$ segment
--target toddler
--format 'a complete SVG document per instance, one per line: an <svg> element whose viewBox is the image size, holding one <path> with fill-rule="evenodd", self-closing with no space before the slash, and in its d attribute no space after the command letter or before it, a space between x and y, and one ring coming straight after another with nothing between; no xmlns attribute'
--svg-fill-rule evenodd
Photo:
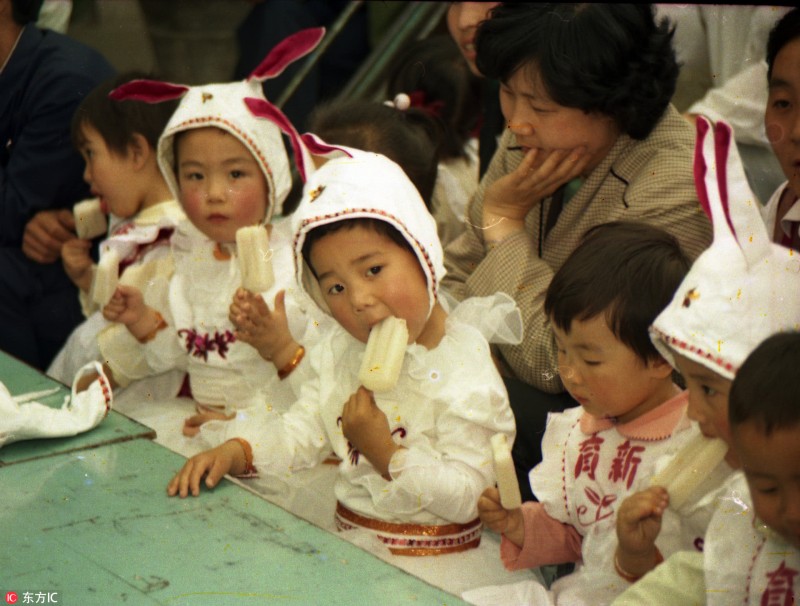
<svg viewBox="0 0 800 606"><path fill-rule="evenodd" d="M554 276L543 303L556 339L560 376L568 392L581 406L550 414L542 443L543 460L530 474L531 487L539 502L525 502L520 509L507 510L501 505L497 488L487 488L477 504L482 521L490 528L502 534L501 557L509 570L577 561L575 572L553 583L548 597L542 588L529 588L537 594L536 603L581 604L606 604L627 586L614 572L615 521L622 498L645 486L658 458L679 448L692 433L685 418L688 397L672 380L672 368L655 349L648 336L648 326L670 300L691 265L675 238L660 228L636 222L615 222L594 227ZM673 516L659 546L666 553L679 549L679 519ZM479 604L490 603L485 593L467 596Z"/></svg>
<svg viewBox="0 0 800 606"><path fill-rule="evenodd" d="M73 141L85 159L84 179L114 220L109 236L100 246L101 255L112 249L120 257L120 283L139 288L150 305L163 309L162 295L173 269L168 240L184 215L159 171L156 154L158 140L177 104L173 103L153 105L137 101L113 101L108 94L117 87L143 75L134 71L107 80L89 93L74 114L72 125ZM130 381L147 375L142 356L132 357L125 370L115 363L121 352L136 352L135 342L123 327L106 321L96 303L91 300L91 287L96 268L90 256L91 241L77 238L65 242L62 248L62 258L66 273L79 289L81 305L87 318L72 334L49 368L47 374L66 384L71 384L78 369L91 360L106 360L117 385L126 386Z"/></svg>
<svg viewBox="0 0 800 606"><path fill-rule="evenodd" d="M709 526L704 547L704 566L708 604L749 603L753 604L790 603L800 598L800 486L800 373L800 332L774 334L756 348L741 367L733 382L729 397L729 421L732 447L747 483L740 482L737 499L733 498L720 505Z"/></svg>
<svg viewBox="0 0 800 606"><path fill-rule="evenodd" d="M122 323L143 346L147 363L154 374L179 367L188 371L190 393L197 403L197 414L186 419L182 433L193 437L208 419L226 419L240 409L285 409L294 398L291 388L282 382L303 355L301 348L292 357L295 361L277 371L272 361L264 360L253 346L236 336L234 327L228 319L229 307L242 280L237 261L236 231L243 227L261 225L270 233L271 261L275 275L275 284L260 296L272 299L291 285L291 242L287 227L271 226L271 219L289 191L291 178L288 160L279 128L273 123L253 116L245 104L246 97L263 98L260 81L279 73L286 64L312 50L324 32L318 29L301 31L278 45L246 81L189 87L137 82L117 91L117 96L156 99L183 96L158 145L160 169L181 203L188 218L172 238L176 270L169 286L168 314L162 314L144 303L139 290L121 286L103 312L108 319ZM305 329L305 318L290 295L285 301L291 329L300 337Z"/></svg>
<svg viewBox="0 0 800 606"><path fill-rule="evenodd" d="M453 39L448 34L439 34L413 42L396 58L388 76L387 91L389 97L395 99L395 106L402 107L397 95L406 95L410 108L427 113L442 125L441 143L438 147L438 170L432 202L432 211L437 223L440 238L444 247L463 231L467 204L477 189L479 180L478 132L481 113L480 78L472 73Z"/></svg>
<svg viewBox="0 0 800 606"><path fill-rule="evenodd" d="M728 418L728 397L731 385L745 359L764 339L777 332L800 328L800 265L794 252L771 242L758 211L758 204L747 183L729 125L720 121L713 129L704 117L698 117L695 174L699 199L713 222L714 242L696 261L670 303L652 325L651 335L657 348L682 374L689 392L688 414L705 436L719 438L731 445L731 434ZM617 531L619 542L616 555L619 568L631 582L655 567L655 571L635 583L614 604L672 604L683 597L687 603L704 602L707 596L703 572L703 544L709 522L716 509L738 495L732 469L739 466L735 450L728 450L724 460L678 510L685 525L694 535L692 550L678 552L656 567L658 560L655 544L670 499L665 489L657 485L629 498L620 508Z"/></svg>
<svg viewBox="0 0 800 606"><path fill-rule="evenodd" d="M800 205L797 200L800 195L800 171L798 145L800 134L800 9L795 8L781 18L770 33L767 48L769 94L765 114L765 126L774 154L778 159L787 181L776 190L764 208L763 213L773 241L800 251Z"/></svg>
<svg viewBox="0 0 800 606"><path fill-rule="evenodd" d="M398 165L377 154L348 149L349 157L331 158L310 177L298 208L293 215L295 266L299 287L336 323L310 347L306 360L315 375L303 384L299 400L276 422L271 420L260 427L235 421L225 424L228 435L236 437L211 450L191 458L169 483L168 495L199 495L201 481L211 489L225 473L241 474L254 471L282 476L319 464L332 450L341 458L336 485L336 522L339 529L365 528L397 555L428 555L460 551L479 546L481 528L475 505L478 495L494 481L488 440L499 431L513 439L514 424L501 378L492 363L486 335L492 327L506 325L518 339L520 319L512 301L504 295L467 302L448 315L439 302L439 285L443 274L442 253L434 221L413 185ZM406 320L409 336L398 384L384 393L372 393L359 384L358 374L371 328L390 315ZM478 315L484 320L480 330L471 321Z"/></svg>

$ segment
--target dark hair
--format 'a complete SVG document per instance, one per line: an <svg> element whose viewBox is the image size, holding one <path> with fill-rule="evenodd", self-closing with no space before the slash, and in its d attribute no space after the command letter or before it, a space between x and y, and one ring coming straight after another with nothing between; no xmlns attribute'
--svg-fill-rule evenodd
<svg viewBox="0 0 800 606"><path fill-rule="evenodd" d="M321 225L312 229L307 233L303 245L302 256L316 278L316 272L310 261L310 255L313 244L325 236L344 229L352 229L361 226L374 231L379 234L387 237L416 256L414 249L397 228L385 221L377 219L362 217L347 219Z"/></svg>
<svg viewBox="0 0 800 606"><path fill-rule="evenodd" d="M135 134L141 134L153 149L157 149L158 141L179 101L169 101L158 103L150 103L132 100L116 101L109 98L109 93L119 86L134 79L153 79L145 73L130 71L106 80L89 92L73 115L71 126L72 139L75 146L80 147L84 139L81 131L82 125L89 125L98 132L109 149L119 155L124 155Z"/></svg>
<svg viewBox="0 0 800 606"><path fill-rule="evenodd" d="M13 20L19 25L24 25L37 20L44 0L11 0L12 14Z"/></svg>
<svg viewBox="0 0 800 606"><path fill-rule="evenodd" d="M761 343L747 358L740 368L732 384L729 396L729 423L732 428L747 422L755 422L768 436L774 429L793 427L800 424L800 345L800 332L786 332L772 335Z"/></svg>
<svg viewBox="0 0 800 606"><path fill-rule="evenodd" d="M309 118L310 130L328 143L341 145L381 154L398 164L415 186L429 211L438 168L437 150L441 139L441 132L434 121L422 111L412 109L401 111L374 101L359 100L332 101L317 107Z"/></svg>
<svg viewBox="0 0 800 606"><path fill-rule="evenodd" d="M789 43L800 36L800 9L794 8L783 16L774 26L770 32L767 44L766 57L768 68L768 80L771 78L774 62L779 52Z"/></svg>
<svg viewBox="0 0 800 606"><path fill-rule="evenodd" d="M400 93L412 95L412 107L416 96L424 95L424 108L442 121L443 129L442 145L439 150L440 159L456 158L465 156L464 147L478 124L480 117L480 79L473 74L452 38L446 34L433 36L413 42L396 57L390 70L387 85L388 97L393 98Z"/></svg>
<svg viewBox="0 0 800 606"><path fill-rule="evenodd" d="M574 320L585 321L604 313L607 324L616 337L644 361L661 358L649 337L649 327L660 313L670 302L689 269L691 263L682 251L676 238L661 228L638 222L619 221L598 225L588 231L582 242L567 259L552 279L546 294L544 309L555 326L568 333Z"/></svg>
<svg viewBox="0 0 800 606"><path fill-rule="evenodd" d="M477 68L488 77L506 82L517 69L537 70L549 97L559 105L580 109L587 113L598 113L612 118L620 130L635 139L645 139L664 113L674 93L679 70L672 43L673 31L666 20L656 24L651 4L506 2L491 10L491 18L482 22L476 36Z"/></svg>

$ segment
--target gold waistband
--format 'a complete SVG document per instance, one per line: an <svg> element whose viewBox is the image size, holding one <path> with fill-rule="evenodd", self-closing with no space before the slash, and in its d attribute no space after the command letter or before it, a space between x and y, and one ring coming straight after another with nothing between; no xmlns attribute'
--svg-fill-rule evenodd
<svg viewBox="0 0 800 606"><path fill-rule="evenodd" d="M338 530L348 530L356 528L363 528L374 532L379 540L387 546L392 554L399 555L428 556L465 551L479 546L482 532L482 526L479 517L465 524L428 525L408 523L393 523L367 517L354 512L341 503L337 502L335 522Z"/></svg>

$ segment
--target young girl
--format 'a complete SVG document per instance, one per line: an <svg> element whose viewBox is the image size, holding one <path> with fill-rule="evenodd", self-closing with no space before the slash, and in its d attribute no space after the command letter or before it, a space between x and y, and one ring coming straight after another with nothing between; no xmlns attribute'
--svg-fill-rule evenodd
<svg viewBox="0 0 800 606"><path fill-rule="evenodd" d="M521 509L506 510L500 503L497 489L489 488L477 504L483 523L503 535L500 554L507 568L515 569L577 561L575 572L553 583L549 597L542 588L530 588L540 596L533 603L580 604L606 604L627 585L614 571L615 521L621 500L646 484L658 458L676 451L692 434L684 417L687 404L686 394L672 382L672 369L651 344L647 328L662 308L668 303L690 267L675 238L663 230L642 223L621 222L595 227L552 279L545 302L559 351L559 372L567 390L581 406L550 415L542 443L543 460L530 474L531 487L539 502L525 502ZM673 515L659 545L666 554L681 548L680 520ZM490 602L479 594L467 596L479 604Z"/></svg>
<svg viewBox="0 0 800 606"><path fill-rule="evenodd" d="M179 204L173 197L159 170L156 154L158 140L176 106L172 103L153 105L136 101L113 101L108 94L120 85L141 77L140 73L127 73L108 80L93 90L84 100L74 115L72 126L73 140L86 162L84 178L114 220L110 235L100 246L101 255L113 249L120 258L120 283L142 289L149 304L163 309L162 295L173 270L168 239L184 216ZM126 386L130 381L147 375L141 356L132 359L124 370L116 361L122 352L136 352L135 343L123 327L106 321L89 294L96 268L90 256L91 240L73 239L64 243L62 257L66 273L80 289L80 301L87 319L72 334L49 368L47 374L64 383L71 384L78 369L90 361L102 359L110 368L117 385Z"/></svg>
<svg viewBox="0 0 800 606"><path fill-rule="evenodd" d="M228 319L228 309L242 280L237 260L236 231L245 226L262 225L271 235L272 264L276 278L274 286L260 295L272 301L279 291L290 289L291 243L286 227L273 229L269 222L289 191L290 169L280 130L271 122L254 117L243 102L247 97L263 98L260 81L279 72L288 63L313 49L321 38L322 30L303 30L276 47L246 82L186 87L137 82L118 90L116 95L154 100L177 96L184 96L158 144L159 164L168 184L179 198L188 218L173 237L175 273L170 283L168 314L162 314L144 303L139 290L121 286L103 312L107 319L122 323L143 346L145 358L153 374L180 367L188 372L190 392L197 403L197 413L184 421L184 435L196 435L199 426L211 418L227 418L240 409L285 409L294 398L291 388L280 380L290 374L303 354L301 349L278 372L272 362L263 359L255 348L235 337L235 329ZM290 293L286 300L291 331L302 338L306 320Z"/></svg>
<svg viewBox="0 0 800 606"><path fill-rule="evenodd" d="M770 242L738 155L730 127L723 122L712 127L704 117L697 118L698 141L695 167L698 195L714 226L714 243L697 259L670 303L650 327L654 344L685 379L689 395L688 415L706 437L723 439L730 447L731 432L728 420L728 400L732 383L745 359L764 339L777 332L797 329L800 324L800 269L795 252ZM665 487L653 486L628 498L620 507L616 560L630 582L652 570L656 570L634 583L615 603L624 604L664 604L705 602L707 595L703 569L703 543L714 511L738 495L733 470L740 465L734 450L729 449L724 459L692 493L678 511L691 534L693 548L677 553L658 566L656 545L670 498Z"/></svg>
<svg viewBox="0 0 800 606"><path fill-rule="evenodd" d="M341 459L335 491L338 529L365 528L397 555L428 555L460 551L479 546L481 531L475 505L478 495L494 481L488 440L499 431L513 439L514 425L502 382L491 360L486 336L470 322L483 311L483 327L507 325L513 335L520 325L517 311L507 296L472 301L448 315L439 302L439 284L443 274L442 253L434 224L417 191L400 168L383 156L349 149L352 157L330 159L312 175L293 218L296 277L304 292L337 322L306 354L315 376L304 384L299 400L279 420L260 427L235 421L225 425L232 439L189 460L168 485L168 495L199 495L201 480L211 489L225 473L241 474L253 470L283 476L318 464L333 450ZM409 341L397 386L383 393L370 393L357 379L371 328L390 315L407 320Z"/></svg>
<svg viewBox="0 0 800 606"><path fill-rule="evenodd" d="M769 36L767 51L769 93L765 116L766 131L771 143L774 154L778 159L787 181L777 189L762 211L773 241L800 251L800 174L798 163L798 138L800 134L800 8L788 12L776 25Z"/></svg>
<svg viewBox="0 0 800 606"><path fill-rule="evenodd" d="M396 58L388 78L387 93L399 110L405 108L402 94L407 99L408 107L427 113L442 125L443 135L438 150L438 172L433 197L432 212L436 219L442 246L446 245L463 231L467 204L478 187L479 175L478 141L477 136L480 118L480 79L473 74L450 36L442 34L416 41Z"/></svg>

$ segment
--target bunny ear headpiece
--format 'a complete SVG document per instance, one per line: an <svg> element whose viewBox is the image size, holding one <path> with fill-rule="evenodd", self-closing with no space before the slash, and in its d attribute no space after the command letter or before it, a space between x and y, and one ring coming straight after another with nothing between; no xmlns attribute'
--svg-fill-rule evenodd
<svg viewBox="0 0 800 606"><path fill-rule="evenodd" d="M308 177L315 171L315 164L311 155L329 158L337 156L352 156L343 146L333 146L326 143L314 135L308 133L300 135L292 123L279 108L264 98L245 98L245 104L254 116L272 121L277 126L289 137L293 149L295 161L299 173L304 183L308 181Z"/></svg>
<svg viewBox="0 0 800 606"><path fill-rule="evenodd" d="M294 243L296 278L301 289L307 294L325 311L329 311L320 294L316 280L303 258L302 251L308 233L319 226L346 220L365 218L387 222L399 231L414 252L426 277L428 286L430 310L437 299L439 286L445 274L442 248L434 220L417 190L400 166L380 154L342 147L337 157L332 157L308 177L301 201L291 217ZM303 141L310 141L315 145L330 149L323 141L313 137L304 137Z"/></svg>
<svg viewBox="0 0 800 606"><path fill-rule="evenodd" d="M259 65L244 81L193 86L187 86L144 80L135 80L117 88L109 95L114 99L133 99L152 103L181 98L180 103L160 138L158 146L158 160L160 168L173 194L177 199L179 192L175 162L175 135L180 132L209 126L222 129L237 138L252 154L260 166L269 187L269 202L263 222L269 222L274 212L281 212L283 203L291 188L291 175L288 158L279 127L274 122L257 119L245 105L245 98L265 99L261 82L279 76L289 64L313 51L325 35L325 28L304 29L286 38L273 48Z"/></svg>
<svg viewBox="0 0 800 606"><path fill-rule="evenodd" d="M749 354L765 339L776 332L800 329L800 257L791 250L771 242L758 208L758 201L750 189L739 158L731 127L722 121L713 126L703 116L697 119L697 139L695 151L695 181L700 202L713 224L714 240L710 247L698 257L667 307L656 319L651 329L651 338L661 354L674 365L673 351L731 380Z"/></svg>

